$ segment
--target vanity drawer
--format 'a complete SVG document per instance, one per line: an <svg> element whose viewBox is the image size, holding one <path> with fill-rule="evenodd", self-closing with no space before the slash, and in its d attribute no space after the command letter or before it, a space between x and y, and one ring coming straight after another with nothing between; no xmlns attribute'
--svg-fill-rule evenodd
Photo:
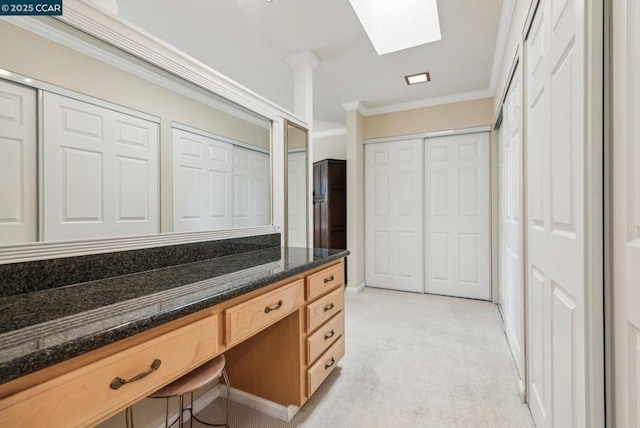
<svg viewBox="0 0 640 428"><path fill-rule="evenodd" d="M296 310L304 303L303 288L303 281L299 280L268 293L235 306L225 311L225 342L227 346L233 345L283 318Z"/></svg>
<svg viewBox="0 0 640 428"><path fill-rule="evenodd" d="M311 332L344 308L344 291L342 288L338 288L329 294L312 303L308 304L307 309L307 332Z"/></svg>
<svg viewBox="0 0 640 428"><path fill-rule="evenodd" d="M307 338L307 365L311 364L315 360L344 333L344 311L341 311L340 313L326 323L313 334Z"/></svg>
<svg viewBox="0 0 640 428"><path fill-rule="evenodd" d="M335 368L338 363L343 357L345 353L345 349L344 336L341 336L317 362L307 370L307 393L309 398L313 394L326 378Z"/></svg>
<svg viewBox="0 0 640 428"><path fill-rule="evenodd" d="M306 292L306 296L307 300L311 300L340 285L344 285L344 263L339 263L339 264L332 266L307 277Z"/></svg>
<svg viewBox="0 0 640 428"><path fill-rule="evenodd" d="M106 419L137 400L150 394L217 355L218 351L218 315L208 317L87 365L8 397L0 402L0 419L4 426L19 427L69 427L92 426ZM111 386L117 377L129 379L146 371L146 375L135 381L123 384L116 389ZM154 371L150 367L155 359L161 362Z"/></svg>

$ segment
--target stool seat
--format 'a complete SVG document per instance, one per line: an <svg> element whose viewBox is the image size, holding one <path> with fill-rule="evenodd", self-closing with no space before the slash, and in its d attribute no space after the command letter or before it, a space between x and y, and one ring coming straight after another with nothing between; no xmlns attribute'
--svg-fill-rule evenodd
<svg viewBox="0 0 640 428"><path fill-rule="evenodd" d="M223 370L225 366L225 358L223 353L217 357L162 388L148 396L152 398L164 398L182 395L195 390L206 385L222 375Z"/></svg>

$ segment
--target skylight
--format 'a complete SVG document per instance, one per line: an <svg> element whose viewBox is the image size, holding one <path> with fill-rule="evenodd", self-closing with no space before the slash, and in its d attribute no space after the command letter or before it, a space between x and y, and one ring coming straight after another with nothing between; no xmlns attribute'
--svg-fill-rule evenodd
<svg viewBox="0 0 640 428"><path fill-rule="evenodd" d="M382 55L433 42L441 39L440 28L436 0L349 0L353 8L375 49L378 55Z"/></svg>

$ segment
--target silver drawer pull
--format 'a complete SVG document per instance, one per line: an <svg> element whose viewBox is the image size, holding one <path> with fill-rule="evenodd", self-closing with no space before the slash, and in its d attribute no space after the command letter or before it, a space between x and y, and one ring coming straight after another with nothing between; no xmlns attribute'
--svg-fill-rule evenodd
<svg viewBox="0 0 640 428"><path fill-rule="evenodd" d="M324 283L326 284L334 280L334 276L332 274L331 276L324 279Z"/></svg>
<svg viewBox="0 0 640 428"><path fill-rule="evenodd" d="M335 335L335 332L333 328L328 334L325 334L324 339L327 340L331 338Z"/></svg>
<svg viewBox="0 0 640 428"><path fill-rule="evenodd" d="M325 363L325 369L327 369L333 366L335 363L336 362L334 357L332 357L329 363Z"/></svg>
<svg viewBox="0 0 640 428"><path fill-rule="evenodd" d="M282 307L283 303L282 299L281 301L280 299L277 304L273 306L270 307L270 306L265 307L264 312L268 314L270 312L278 309Z"/></svg>
<svg viewBox="0 0 640 428"><path fill-rule="evenodd" d="M118 389L122 386L128 383L134 382L143 378L155 371L161 366L161 360L155 358L149 369L148 369L129 379L125 379L118 377L114 378L109 386L113 389Z"/></svg>
<svg viewBox="0 0 640 428"><path fill-rule="evenodd" d="M326 312L332 310L334 307L334 303L330 303L324 307L324 312Z"/></svg>

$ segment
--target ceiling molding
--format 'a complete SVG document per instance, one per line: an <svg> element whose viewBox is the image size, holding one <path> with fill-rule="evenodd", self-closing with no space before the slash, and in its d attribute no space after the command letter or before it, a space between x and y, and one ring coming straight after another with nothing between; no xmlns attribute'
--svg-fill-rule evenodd
<svg viewBox="0 0 640 428"><path fill-rule="evenodd" d="M313 133L313 138L321 138L335 136L346 135L348 129L344 128L338 128L336 129L321 131Z"/></svg>
<svg viewBox="0 0 640 428"><path fill-rule="evenodd" d="M497 82L501 70L505 52L506 45L514 11L516 0L503 0L500 21L494 53L489 89L495 95Z"/></svg>
<svg viewBox="0 0 640 428"><path fill-rule="evenodd" d="M364 111L360 110L363 115L368 116L391 113L422 108L454 103L468 101L490 97L493 97L493 93L489 88L487 89L450 95L407 102L371 108L364 108ZM346 107L344 103L342 107Z"/></svg>
<svg viewBox="0 0 640 428"><path fill-rule="evenodd" d="M349 101L351 102L346 102L341 104L341 105L345 111L351 111L355 110L358 111L364 115L366 115L367 110L365 106L359 101Z"/></svg>

